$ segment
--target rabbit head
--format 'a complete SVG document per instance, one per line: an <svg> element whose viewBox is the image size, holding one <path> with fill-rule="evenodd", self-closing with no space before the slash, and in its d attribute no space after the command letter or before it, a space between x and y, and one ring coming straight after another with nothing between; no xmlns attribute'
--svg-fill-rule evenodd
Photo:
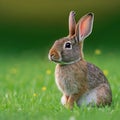
<svg viewBox="0 0 120 120"><path fill-rule="evenodd" d="M83 59L83 54L82 50L83 44L84 39L89 36L92 31L94 16L94 14L93 13L89 13L81 18L76 25L75 16L75 12L73 11L71 11L69 15L69 34L68 36L55 41L54 45L52 47L49 52L49 58L52 62L53 61L57 63L64 64L70 64L80 60Z"/></svg>

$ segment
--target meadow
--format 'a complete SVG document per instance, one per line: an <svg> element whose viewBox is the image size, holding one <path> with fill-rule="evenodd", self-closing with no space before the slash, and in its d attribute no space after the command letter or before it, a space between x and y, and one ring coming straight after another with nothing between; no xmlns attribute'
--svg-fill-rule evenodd
<svg viewBox="0 0 120 120"><path fill-rule="evenodd" d="M23 0L19 1L13 0L1 0L0 3L0 120L43 120L119 120L120 114L120 66L119 68L120 59L120 1L116 0L112 1L104 0L99 1L93 0L90 1L86 0L78 0L74 1L66 0L62 0L58 1L54 0L48 1L50 0ZM94 107L87 107L83 106L79 108L76 105L72 111L65 108L61 105L60 100L62 95L58 89L55 83L54 74L55 64L48 60L48 52L51 46L56 39L66 36L68 33L68 15L71 10L76 11L76 20L78 21L80 17L89 12L93 12L95 15L94 25L92 34L85 41L84 45L84 49L85 59L101 68L101 69L109 80L111 86L113 97L113 101L111 106L101 107L100 108Z"/></svg>
<svg viewBox="0 0 120 120"><path fill-rule="evenodd" d="M25 52L18 55L12 55L12 57L9 55L1 55L0 64L0 119L3 120L9 119L13 120L15 119L22 120L26 119L33 120L31 119L50 120L61 120L59 119L66 120L75 120L79 119L84 120L82 119L91 120L117 120L119 119L120 107L120 86L119 81L120 77L119 70L119 64L120 58L118 54L116 53L112 53L108 52L104 53L102 50L98 49L99 50L91 51L92 52L84 51L86 52L85 59L95 64L101 68L109 80L112 89L113 97L113 101L111 105L112 106L108 106L99 108L83 107L85 106L78 108L76 105L73 111L68 110L62 106L60 102L61 94L58 90L54 79L54 72L55 64L50 62L47 57L47 51L46 54L42 57L41 58L40 53Z"/></svg>

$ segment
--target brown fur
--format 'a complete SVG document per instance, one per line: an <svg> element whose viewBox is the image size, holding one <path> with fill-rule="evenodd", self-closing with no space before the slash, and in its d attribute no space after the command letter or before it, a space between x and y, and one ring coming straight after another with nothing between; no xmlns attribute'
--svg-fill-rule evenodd
<svg viewBox="0 0 120 120"><path fill-rule="evenodd" d="M99 87L97 89L97 106L101 106L110 105L112 101L112 94L110 88L108 84L103 84L99 85Z"/></svg>
<svg viewBox="0 0 120 120"><path fill-rule="evenodd" d="M72 109L74 105L74 101L75 102L79 105L80 105L85 101L87 106L88 105L94 103L98 106L103 105L107 105L111 104L112 100L112 94L110 86L107 79L103 73L99 68L92 64L85 61L82 49L83 49L83 40L91 33L92 29L93 21L94 17L93 13L90 13L82 17L79 21L77 25L76 24L73 12L70 12L69 22L69 32L71 34L67 36L69 37L65 37L56 41L52 47L49 52L49 59L57 63L55 71L55 75L56 83L59 89L63 94L62 101L64 105L68 108ZM67 46L68 48L65 47L68 42ZM71 48L68 44L70 44Z"/></svg>
<svg viewBox="0 0 120 120"><path fill-rule="evenodd" d="M86 63L85 61L81 61L74 64L68 65L59 65L59 63L56 67L55 75L56 77L56 82L59 88L64 95L67 96L67 100L70 108L72 108L75 100L76 102L80 96L85 92L88 90L87 78L86 77L87 75L86 74L87 72Z"/></svg>
<svg viewBox="0 0 120 120"><path fill-rule="evenodd" d="M80 47L80 54L82 61L84 59L83 48L83 42L81 42L79 43Z"/></svg>

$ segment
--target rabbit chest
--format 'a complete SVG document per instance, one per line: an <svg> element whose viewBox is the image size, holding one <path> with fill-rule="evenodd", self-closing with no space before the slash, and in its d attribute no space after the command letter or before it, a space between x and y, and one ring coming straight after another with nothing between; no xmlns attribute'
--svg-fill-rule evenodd
<svg viewBox="0 0 120 120"><path fill-rule="evenodd" d="M59 63L56 67L55 74L56 85L57 84L59 90L63 93L69 96L69 95L74 94L76 94L83 90L87 88L86 72L86 65L85 65L82 63L78 62L73 64L67 65L59 65Z"/></svg>

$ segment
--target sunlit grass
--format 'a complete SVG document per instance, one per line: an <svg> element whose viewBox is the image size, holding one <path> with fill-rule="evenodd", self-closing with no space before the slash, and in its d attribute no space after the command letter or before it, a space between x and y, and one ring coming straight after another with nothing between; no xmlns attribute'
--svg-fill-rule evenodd
<svg viewBox="0 0 120 120"><path fill-rule="evenodd" d="M105 54L102 52L100 56L97 55L93 53L92 57L90 54L86 54L85 58L89 61L95 64L101 68L109 80L112 89L113 95L113 102L111 106L110 107L106 106L105 108L92 108L88 107L88 108L84 107L78 108L76 105L72 112L71 111L66 109L62 106L60 102L61 94L57 88L54 78L54 72L55 64L49 61L48 58L43 56L41 58L40 54L22 55L18 57L12 56L11 57L6 55L1 57L0 62L0 115L0 119L9 119L13 120L17 118L19 120L29 119L30 120L34 119L49 120L79 120L77 119L86 120L114 120L112 119L118 120L120 111L119 109L120 107L120 86L119 81L120 77L119 70L119 65L120 58L117 53L111 54ZM117 57L117 59L114 58Z"/></svg>

